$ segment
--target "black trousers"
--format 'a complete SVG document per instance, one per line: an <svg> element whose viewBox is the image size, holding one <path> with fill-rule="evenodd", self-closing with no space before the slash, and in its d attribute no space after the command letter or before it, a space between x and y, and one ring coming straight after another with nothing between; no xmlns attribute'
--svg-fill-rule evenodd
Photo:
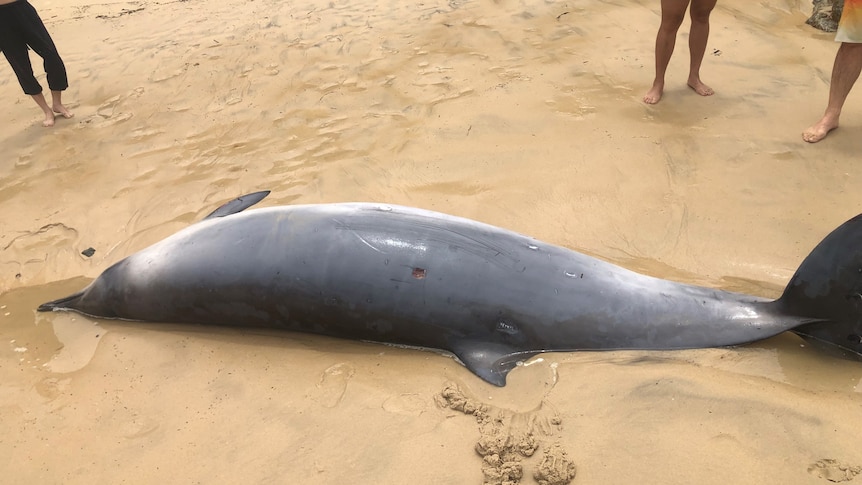
<svg viewBox="0 0 862 485"><path fill-rule="evenodd" d="M28 51L28 46L35 52L42 57L49 87L53 91L64 91L68 86L67 76L64 64L48 32L34 7L25 0L19 0L10 4L0 5L0 47L15 73L24 92L29 95L34 95L42 92L42 87L35 78Z"/></svg>

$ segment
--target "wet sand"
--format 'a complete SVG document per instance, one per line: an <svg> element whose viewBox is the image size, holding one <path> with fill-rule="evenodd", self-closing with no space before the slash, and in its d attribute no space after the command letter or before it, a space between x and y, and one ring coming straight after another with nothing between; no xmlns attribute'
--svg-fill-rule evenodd
<svg viewBox="0 0 862 485"><path fill-rule="evenodd" d="M245 330L96 321L72 314L36 314L35 306L82 287L110 264L198 220L224 201L258 189L274 191L262 205L351 201L377 201L415 206L477 219L575 249L658 277L776 297L805 255L833 228L860 212L862 113L852 92L840 128L816 146L803 143L799 133L823 113L836 43L804 24L811 2L720 0L701 76L717 93L703 99L686 87L688 21L683 26L661 104L647 107L639 100L651 84L658 2L648 0L547 2L358 0L333 2L256 0L93 2L33 0L67 63L71 85L64 98L77 117L45 130L36 104L22 95L8 64L0 61L0 148L0 474L11 483L484 483L516 479L520 462L522 483L561 483L576 468L574 483L824 483L853 480L862 465L862 365L825 356L790 334L740 348L683 351L548 354L512 372L506 389L487 386L450 358L433 353L310 336Z"/></svg>

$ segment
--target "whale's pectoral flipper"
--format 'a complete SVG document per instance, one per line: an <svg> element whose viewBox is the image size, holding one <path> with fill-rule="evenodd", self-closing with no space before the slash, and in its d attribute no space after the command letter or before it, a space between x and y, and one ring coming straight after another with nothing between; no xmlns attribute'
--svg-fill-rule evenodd
<svg viewBox="0 0 862 485"><path fill-rule="evenodd" d="M453 343L451 350L469 370L484 380L500 388L506 385L506 375L520 362L526 360L541 352L538 351L517 351L504 344L470 339L459 339Z"/></svg>
<svg viewBox="0 0 862 485"><path fill-rule="evenodd" d="M226 203L221 206L205 217L204 220L220 217L222 217L240 212L252 206L260 201L270 194L270 190L265 190L241 196Z"/></svg>

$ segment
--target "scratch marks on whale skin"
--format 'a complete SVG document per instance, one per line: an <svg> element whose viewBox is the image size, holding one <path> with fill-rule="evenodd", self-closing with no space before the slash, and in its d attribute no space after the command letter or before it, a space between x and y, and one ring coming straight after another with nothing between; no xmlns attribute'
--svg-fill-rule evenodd
<svg viewBox="0 0 862 485"><path fill-rule="evenodd" d="M360 234L354 231L352 233L364 244L376 252L380 253L384 253L383 251L372 244Z"/></svg>
<svg viewBox="0 0 862 485"><path fill-rule="evenodd" d="M382 211L382 214L369 214L370 218L367 222L354 222L348 223L338 219L334 220L336 229L351 231L362 243L379 253L388 253L387 249L396 250L410 249L417 253L427 253L431 247L431 243L437 243L454 251L462 251L476 256L501 267L521 272L526 269L514 252L493 242L492 238L465 234L452 228L441 226L438 221L430 222L423 221L421 216L411 216L407 214L398 214L403 217L402 224L397 230L388 228L387 211Z"/></svg>

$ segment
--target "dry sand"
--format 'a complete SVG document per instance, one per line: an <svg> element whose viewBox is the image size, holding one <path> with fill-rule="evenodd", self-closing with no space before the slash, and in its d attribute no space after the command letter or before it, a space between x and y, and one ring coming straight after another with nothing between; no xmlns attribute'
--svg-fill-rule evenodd
<svg viewBox="0 0 862 485"><path fill-rule="evenodd" d="M836 43L804 24L810 1L719 0L702 74L717 95L703 99L686 87L688 21L682 27L664 99L655 107L639 101L653 79L652 45L659 20L659 1L247 0L99 2L33 0L66 60L72 86L64 97L77 116L42 129L39 109L22 94L8 64L0 62L0 469L4 483L151 483L478 484L522 477L521 483L565 483L576 468L575 484L817 484L854 479L862 464L862 365L821 355L790 334L741 348L686 351L549 354L511 372L507 388L491 388L445 355L302 335L170 325L97 322L75 315L34 313L37 304L80 288L113 262L195 221L229 198L258 189L274 190L263 205L348 201L383 201L442 211L502 226L661 277L775 297L808 251L834 227L861 211L862 110L852 92L840 129L818 145L803 144L799 133L822 114Z"/></svg>

